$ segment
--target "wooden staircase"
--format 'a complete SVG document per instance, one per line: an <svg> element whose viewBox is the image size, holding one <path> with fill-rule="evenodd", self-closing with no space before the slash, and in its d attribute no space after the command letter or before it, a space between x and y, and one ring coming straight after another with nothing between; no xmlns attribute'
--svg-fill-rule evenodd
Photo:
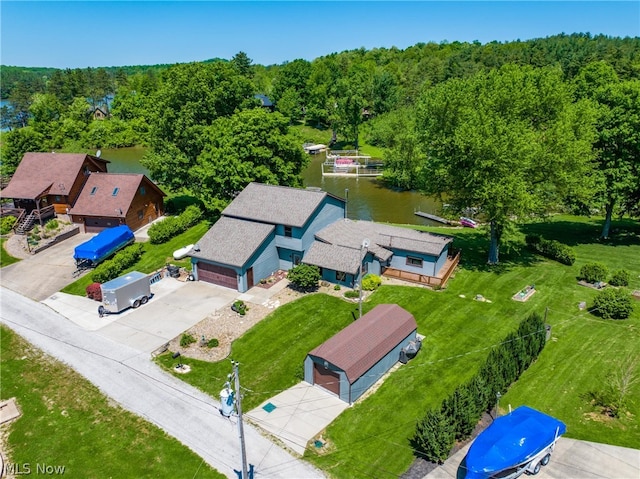
<svg viewBox="0 0 640 479"><path fill-rule="evenodd" d="M23 235L25 234L33 228L37 215L35 211L33 211L18 222L15 228L15 232L18 234Z"/></svg>

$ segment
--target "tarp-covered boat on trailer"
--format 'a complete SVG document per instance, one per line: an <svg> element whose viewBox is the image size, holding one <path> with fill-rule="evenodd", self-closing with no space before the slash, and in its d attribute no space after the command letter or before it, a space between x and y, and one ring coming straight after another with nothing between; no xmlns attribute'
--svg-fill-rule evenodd
<svg viewBox="0 0 640 479"><path fill-rule="evenodd" d="M89 266L93 266L99 263L123 247L135 241L134 235L130 228L126 225L119 226L105 229L91 239L77 246L74 251L74 258L77 265L84 264Z"/></svg>
<svg viewBox="0 0 640 479"><path fill-rule="evenodd" d="M466 465L466 479L483 479L495 477L508 478L516 478L525 472L537 473L542 465L547 465L557 438L566 432L566 427L564 423L557 419L526 406L521 406L508 414L498 418L484 431L477 437L471 446L465 459Z"/></svg>

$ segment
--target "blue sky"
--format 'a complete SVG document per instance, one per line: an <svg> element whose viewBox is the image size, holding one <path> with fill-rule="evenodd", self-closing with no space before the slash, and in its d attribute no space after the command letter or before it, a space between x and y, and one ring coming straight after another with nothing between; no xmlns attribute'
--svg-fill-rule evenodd
<svg viewBox="0 0 640 479"><path fill-rule="evenodd" d="M269 65L300 58L311 60L319 56L355 48L396 47L403 49L418 42L467 41L507 41L543 37L560 33L588 32L613 36L640 36L640 1L602 2L510 1L489 2L383 1L258 2L240 1L213 2L129 1L103 2L99 1L45 2L1 0L0 64L8 65L68 68L188 62L218 57L228 59L242 50L256 63Z"/></svg>

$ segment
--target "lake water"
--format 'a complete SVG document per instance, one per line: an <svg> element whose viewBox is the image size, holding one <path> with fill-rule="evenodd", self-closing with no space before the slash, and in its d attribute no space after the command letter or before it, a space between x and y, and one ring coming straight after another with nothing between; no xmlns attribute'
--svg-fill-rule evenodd
<svg viewBox="0 0 640 479"><path fill-rule="evenodd" d="M413 224L434 225L438 223L416 216L413 212L420 211L438 214L440 206L439 202L415 192L394 190L386 187L374 178L330 177L323 177L321 166L325 159L325 154L310 155L310 164L303 173L304 184L308 187L318 187L327 192L342 198L347 198L347 216L352 219L368 220L401 224ZM102 158L110 161L108 168L109 172L150 174L139 162L147 149L138 147L131 148L109 149L102 150Z"/></svg>

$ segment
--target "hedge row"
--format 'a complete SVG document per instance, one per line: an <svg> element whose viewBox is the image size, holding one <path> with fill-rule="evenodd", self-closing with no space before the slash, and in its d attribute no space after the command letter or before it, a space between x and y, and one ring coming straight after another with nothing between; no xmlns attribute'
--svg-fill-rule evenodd
<svg viewBox="0 0 640 479"><path fill-rule="evenodd" d="M123 271L137 262L143 253L144 248L142 244L136 243L120 251L110 260L105 261L96 268L91 275L92 281L98 283L104 283L119 276Z"/></svg>
<svg viewBox="0 0 640 479"><path fill-rule="evenodd" d="M576 255L572 248L555 240L548 240L538 235L527 235L525 240L528 247L537 253L566 265L573 265L576 259Z"/></svg>
<svg viewBox="0 0 640 479"><path fill-rule="evenodd" d="M150 227L148 232L149 238L151 244L158 244L163 243L183 232L200 221L202 217L202 211L195 205L190 205L178 216L172 216L154 224Z"/></svg>
<svg viewBox="0 0 640 479"><path fill-rule="evenodd" d="M486 361L477 374L467 383L460 386L447 398L443 401L440 408L429 410L417 424L415 433L411 441L414 450L429 461L441 463L447 458L456 440L464 440L469 436L479 421L484 411L489 411L497 402L497 393L504 393L511 384L517 380L520 376L538 356L544 347L546 339L545 325L541 316L534 313L521 322L517 331L509 334L502 343L491 351Z"/></svg>

